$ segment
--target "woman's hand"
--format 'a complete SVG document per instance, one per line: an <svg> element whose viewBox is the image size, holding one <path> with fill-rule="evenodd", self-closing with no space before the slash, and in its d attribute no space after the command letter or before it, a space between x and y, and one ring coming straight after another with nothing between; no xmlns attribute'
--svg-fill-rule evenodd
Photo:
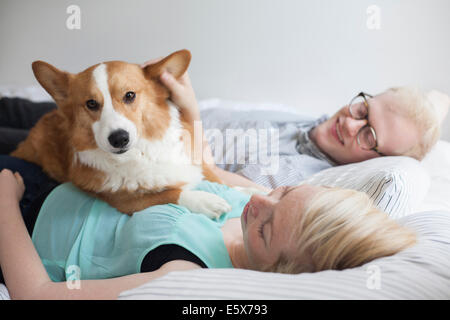
<svg viewBox="0 0 450 320"><path fill-rule="evenodd" d="M17 172L14 173L7 169L3 169L0 173L0 205L9 205L13 203L18 203L22 199L25 189L25 187L22 176Z"/></svg>
<svg viewBox="0 0 450 320"><path fill-rule="evenodd" d="M170 99L180 110L184 114L192 121L200 120L200 115L198 107L197 101L194 90L192 86L190 78L187 71L177 80L173 75L168 72L163 73L160 78L161 82L169 89L171 95ZM140 66L143 67L153 64L161 60L163 58L159 58L148 61Z"/></svg>

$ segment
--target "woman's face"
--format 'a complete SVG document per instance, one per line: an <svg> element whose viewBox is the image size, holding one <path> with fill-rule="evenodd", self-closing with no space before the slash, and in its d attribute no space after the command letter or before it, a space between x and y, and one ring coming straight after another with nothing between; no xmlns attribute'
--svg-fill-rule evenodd
<svg viewBox="0 0 450 320"><path fill-rule="evenodd" d="M294 230L294 226L298 225L298 220L301 219L307 201L322 188L309 185L281 187L274 189L269 195L253 195L244 209L241 219L244 241L244 245L247 253L249 264L249 268L259 270L264 266L269 266L275 263L283 253L286 257L296 256L296 252L291 235Z"/></svg>

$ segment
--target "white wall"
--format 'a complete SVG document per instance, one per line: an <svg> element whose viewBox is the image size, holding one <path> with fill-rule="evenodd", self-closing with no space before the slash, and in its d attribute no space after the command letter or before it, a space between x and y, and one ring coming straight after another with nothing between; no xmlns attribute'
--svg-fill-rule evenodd
<svg viewBox="0 0 450 320"><path fill-rule="evenodd" d="M0 0L0 85L16 84L21 85L35 84L30 65L33 60L42 59L69 71L76 72L101 61L116 59L137 62L168 54L184 47L194 54L190 74L199 99L214 97L255 102L273 102L293 105L313 115L331 112L345 103L360 90L377 93L393 85L415 84L427 89L435 88L450 93L450 40L450 1L446 0L349 0L345 1L325 0L308 1L290 0L177 0L128 1L46 0L33 1L14 0ZM67 8L72 3L81 8L81 30L66 29ZM366 11L371 4L380 8L380 29L372 30L367 27L369 16ZM450 138L450 125L445 134Z"/></svg>

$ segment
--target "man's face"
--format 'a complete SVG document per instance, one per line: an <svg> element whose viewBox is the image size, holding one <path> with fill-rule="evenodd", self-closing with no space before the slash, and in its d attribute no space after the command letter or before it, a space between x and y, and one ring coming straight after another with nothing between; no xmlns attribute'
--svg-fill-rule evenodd
<svg viewBox="0 0 450 320"><path fill-rule="evenodd" d="M347 105L342 108L328 120L319 125L311 131L310 136L320 150L326 154L332 159L339 164L344 164L358 162L381 156L375 150L364 150L359 146L356 138L358 133L361 128L368 124L375 130L378 146L378 151L384 155L400 155L415 145L419 139L419 133L415 125L412 120L395 111L401 102L395 96L392 92L388 91L367 100L369 105L369 113L367 119L357 120L351 116Z"/></svg>

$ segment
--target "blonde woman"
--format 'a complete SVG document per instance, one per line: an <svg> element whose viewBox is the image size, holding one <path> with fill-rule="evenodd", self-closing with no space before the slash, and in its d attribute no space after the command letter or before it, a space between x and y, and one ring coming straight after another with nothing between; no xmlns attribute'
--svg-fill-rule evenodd
<svg viewBox="0 0 450 320"><path fill-rule="evenodd" d="M289 273L314 272L323 270L353 268L378 258L394 254L413 245L417 236L410 230L401 226L376 209L365 194L354 191L308 186L280 187L265 195L249 196L224 185L204 181L196 188L222 196L234 208L216 221L173 204L155 206L136 213L131 217L120 213L103 202L84 193L70 184L59 185L45 195L42 206L35 206L37 221L32 224L31 239L22 217L29 219L30 211L21 214L19 204L25 188L21 175L5 169L0 172L0 263L6 285L12 299L116 299L121 292L138 286L172 271L202 268L236 268Z"/></svg>

